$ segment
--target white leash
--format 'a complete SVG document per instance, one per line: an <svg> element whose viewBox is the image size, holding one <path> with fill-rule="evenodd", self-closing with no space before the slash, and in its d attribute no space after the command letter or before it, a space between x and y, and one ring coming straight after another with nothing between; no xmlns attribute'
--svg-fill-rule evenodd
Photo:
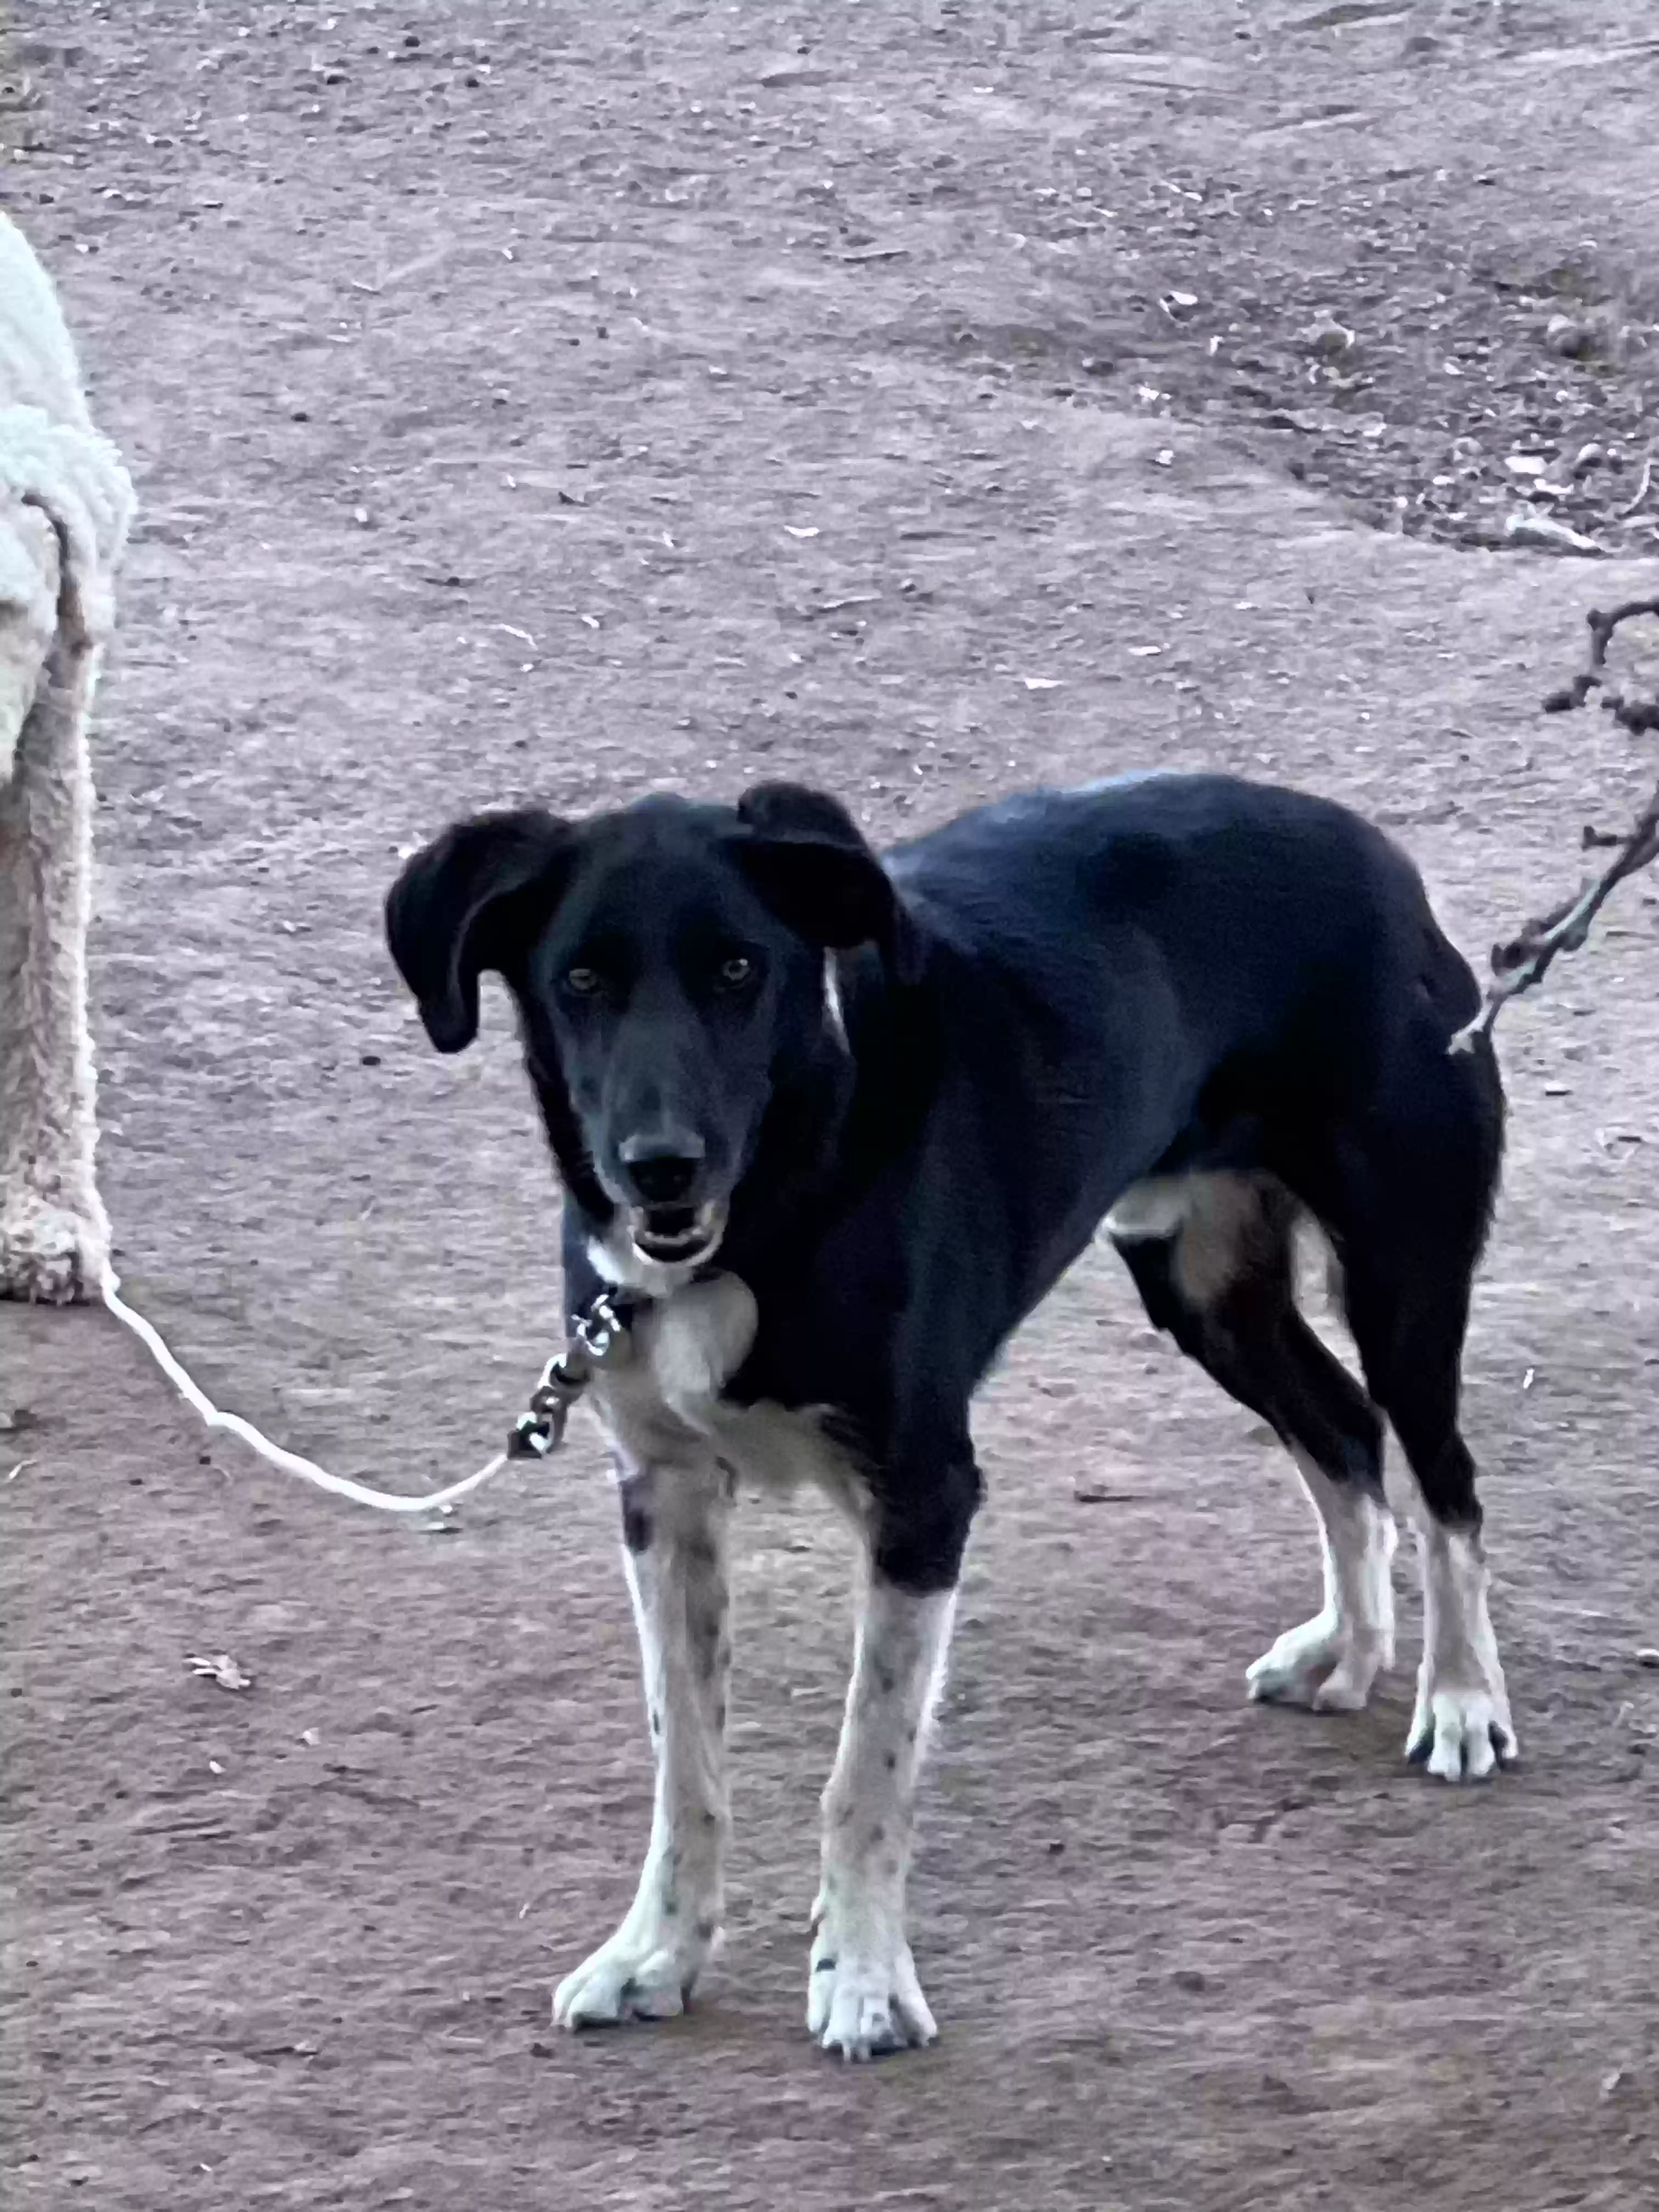
<svg viewBox="0 0 1659 2212"><path fill-rule="evenodd" d="M120 1297L118 1278L106 1263L100 1279L101 1300L109 1311L139 1339L174 1389L210 1429L224 1431L237 1437L270 1465L354 1504L393 1514L426 1514L442 1510L496 1475L516 1454L503 1450L471 1475L431 1494L411 1496L382 1492L332 1474L310 1460L276 1445L246 1419L216 1407L177 1359L154 1326Z"/></svg>

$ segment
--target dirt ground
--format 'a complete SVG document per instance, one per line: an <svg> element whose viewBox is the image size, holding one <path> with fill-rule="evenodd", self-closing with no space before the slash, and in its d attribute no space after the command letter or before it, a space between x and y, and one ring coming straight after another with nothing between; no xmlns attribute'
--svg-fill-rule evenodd
<svg viewBox="0 0 1659 2212"><path fill-rule="evenodd" d="M557 1316L553 1193L499 1000L483 1049L450 1064L427 1051L381 948L378 908L398 849L464 808L533 794L574 811L670 783L730 795L758 774L817 777L890 834L1012 784L1169 762L1262 771L1343 797L1396 826L1473 951L1574 881L1577 825L1627 816L1644 768L1605 716L1544 722L1536 702L1576 661L1583 609L1654 574L1659 492L1637 502L1659 397L1659 43L1645 0L1410 6L1399 0L586 6L15 0L0 101L8 202L60 276L105 421L126 445L143 497L99 737L101 878L94 956L107 1188L128 1287L222 1398L340 1468L418 1488L477 1463L523 1399ZM548 2026L550 1983L614 1923L644 1844L649 1775L610 1501L589 1431L556 1468L504 1477L438 1534L334 1507L205 1438L106 1317L0 1310L4 1629L4 2199L9 2209L846 2207L1133 2209L1649 2207L1659 2200L1659 1679L1636 1655L1659 1642L1659 902L1641 884L1500 1033L1514 1113L1506 1194L1471 1334L1467 1384L1524 1765L1491 1790L1441 1790L1401 1765L1418 1608L1406 1599L1401 1669L1357 1720L1247 1708L1242 1669L1315 1595L1314 1541L1281 1455L1146 1327L1109 1255L1079 1267L987 1392L980 1436L990 1477L914 1882L916 1958L943 2032L935 2049L866 2070L827 2061L802 2029L817 1790L830 1759L848 1648L848 1556L823 1514L758 1504L742 1522L734 1898L726 1951L685 2021L571 2040ZM1600 562L1493 550L1511 514L1551 511L1605 549ZM188 1669L224 1651L252 1678L233 1694Z"/></svg>

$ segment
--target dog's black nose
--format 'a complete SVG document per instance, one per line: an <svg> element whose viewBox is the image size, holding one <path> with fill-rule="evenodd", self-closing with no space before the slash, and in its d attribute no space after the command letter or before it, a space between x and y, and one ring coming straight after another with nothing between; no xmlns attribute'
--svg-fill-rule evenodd
<svg viewBox="0 0 1659 2212"><path fill-rule="evenodd" d="M648 1136L638 1135L625 1139L619 1147L619 1158L641 1203L647 1207L672 1206L687 1202L706 1154L702 1139L689 1131L676 1130Z"/></svg>

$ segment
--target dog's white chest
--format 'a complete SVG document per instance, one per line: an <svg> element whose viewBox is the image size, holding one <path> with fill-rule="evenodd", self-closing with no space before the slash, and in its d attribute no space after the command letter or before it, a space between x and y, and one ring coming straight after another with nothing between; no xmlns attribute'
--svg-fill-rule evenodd
<svg viewBox="0 0 1659 2212"><path fill-rule="evenodd" d="M825 1432L826 1407L792 1410L769 1401L738 1407L720 1395L752 1346L758 1317L753 1295L741 1279L729 1273L690 1285L647 1307L632 1330L629 1357L595 1376L593 1406L623 1468L668 1467L710 1455L732 1468L741 1480L770 1489L821 1487L843 1509L860 1514L866 1489L853 1455Z"/></svg>

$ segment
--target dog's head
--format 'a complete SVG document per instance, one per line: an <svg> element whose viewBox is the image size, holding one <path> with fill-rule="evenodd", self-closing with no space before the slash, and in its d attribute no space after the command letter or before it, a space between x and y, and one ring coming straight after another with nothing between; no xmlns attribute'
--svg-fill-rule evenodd
<svg viewBox="0 0 1659 2212"><path fill-rule="evenodd" d="M537 811L484 815L453 826L407 862L386 901L390 948L438 1050L458 1052L477 1035L480 973L499 971L518 1000L532 1074L560 1096L561 1166L589 1208L605 1207L636 1255L659 1267L690 1270L713 1255L778 1088L812 1060L840 1049L825 993L825 953L872 944L896 981L910 981L917 953L913 927L889 877L844 809L832 799L799 787L775 783L750 789L733 809L659 797L576 823Z"/></svg>

